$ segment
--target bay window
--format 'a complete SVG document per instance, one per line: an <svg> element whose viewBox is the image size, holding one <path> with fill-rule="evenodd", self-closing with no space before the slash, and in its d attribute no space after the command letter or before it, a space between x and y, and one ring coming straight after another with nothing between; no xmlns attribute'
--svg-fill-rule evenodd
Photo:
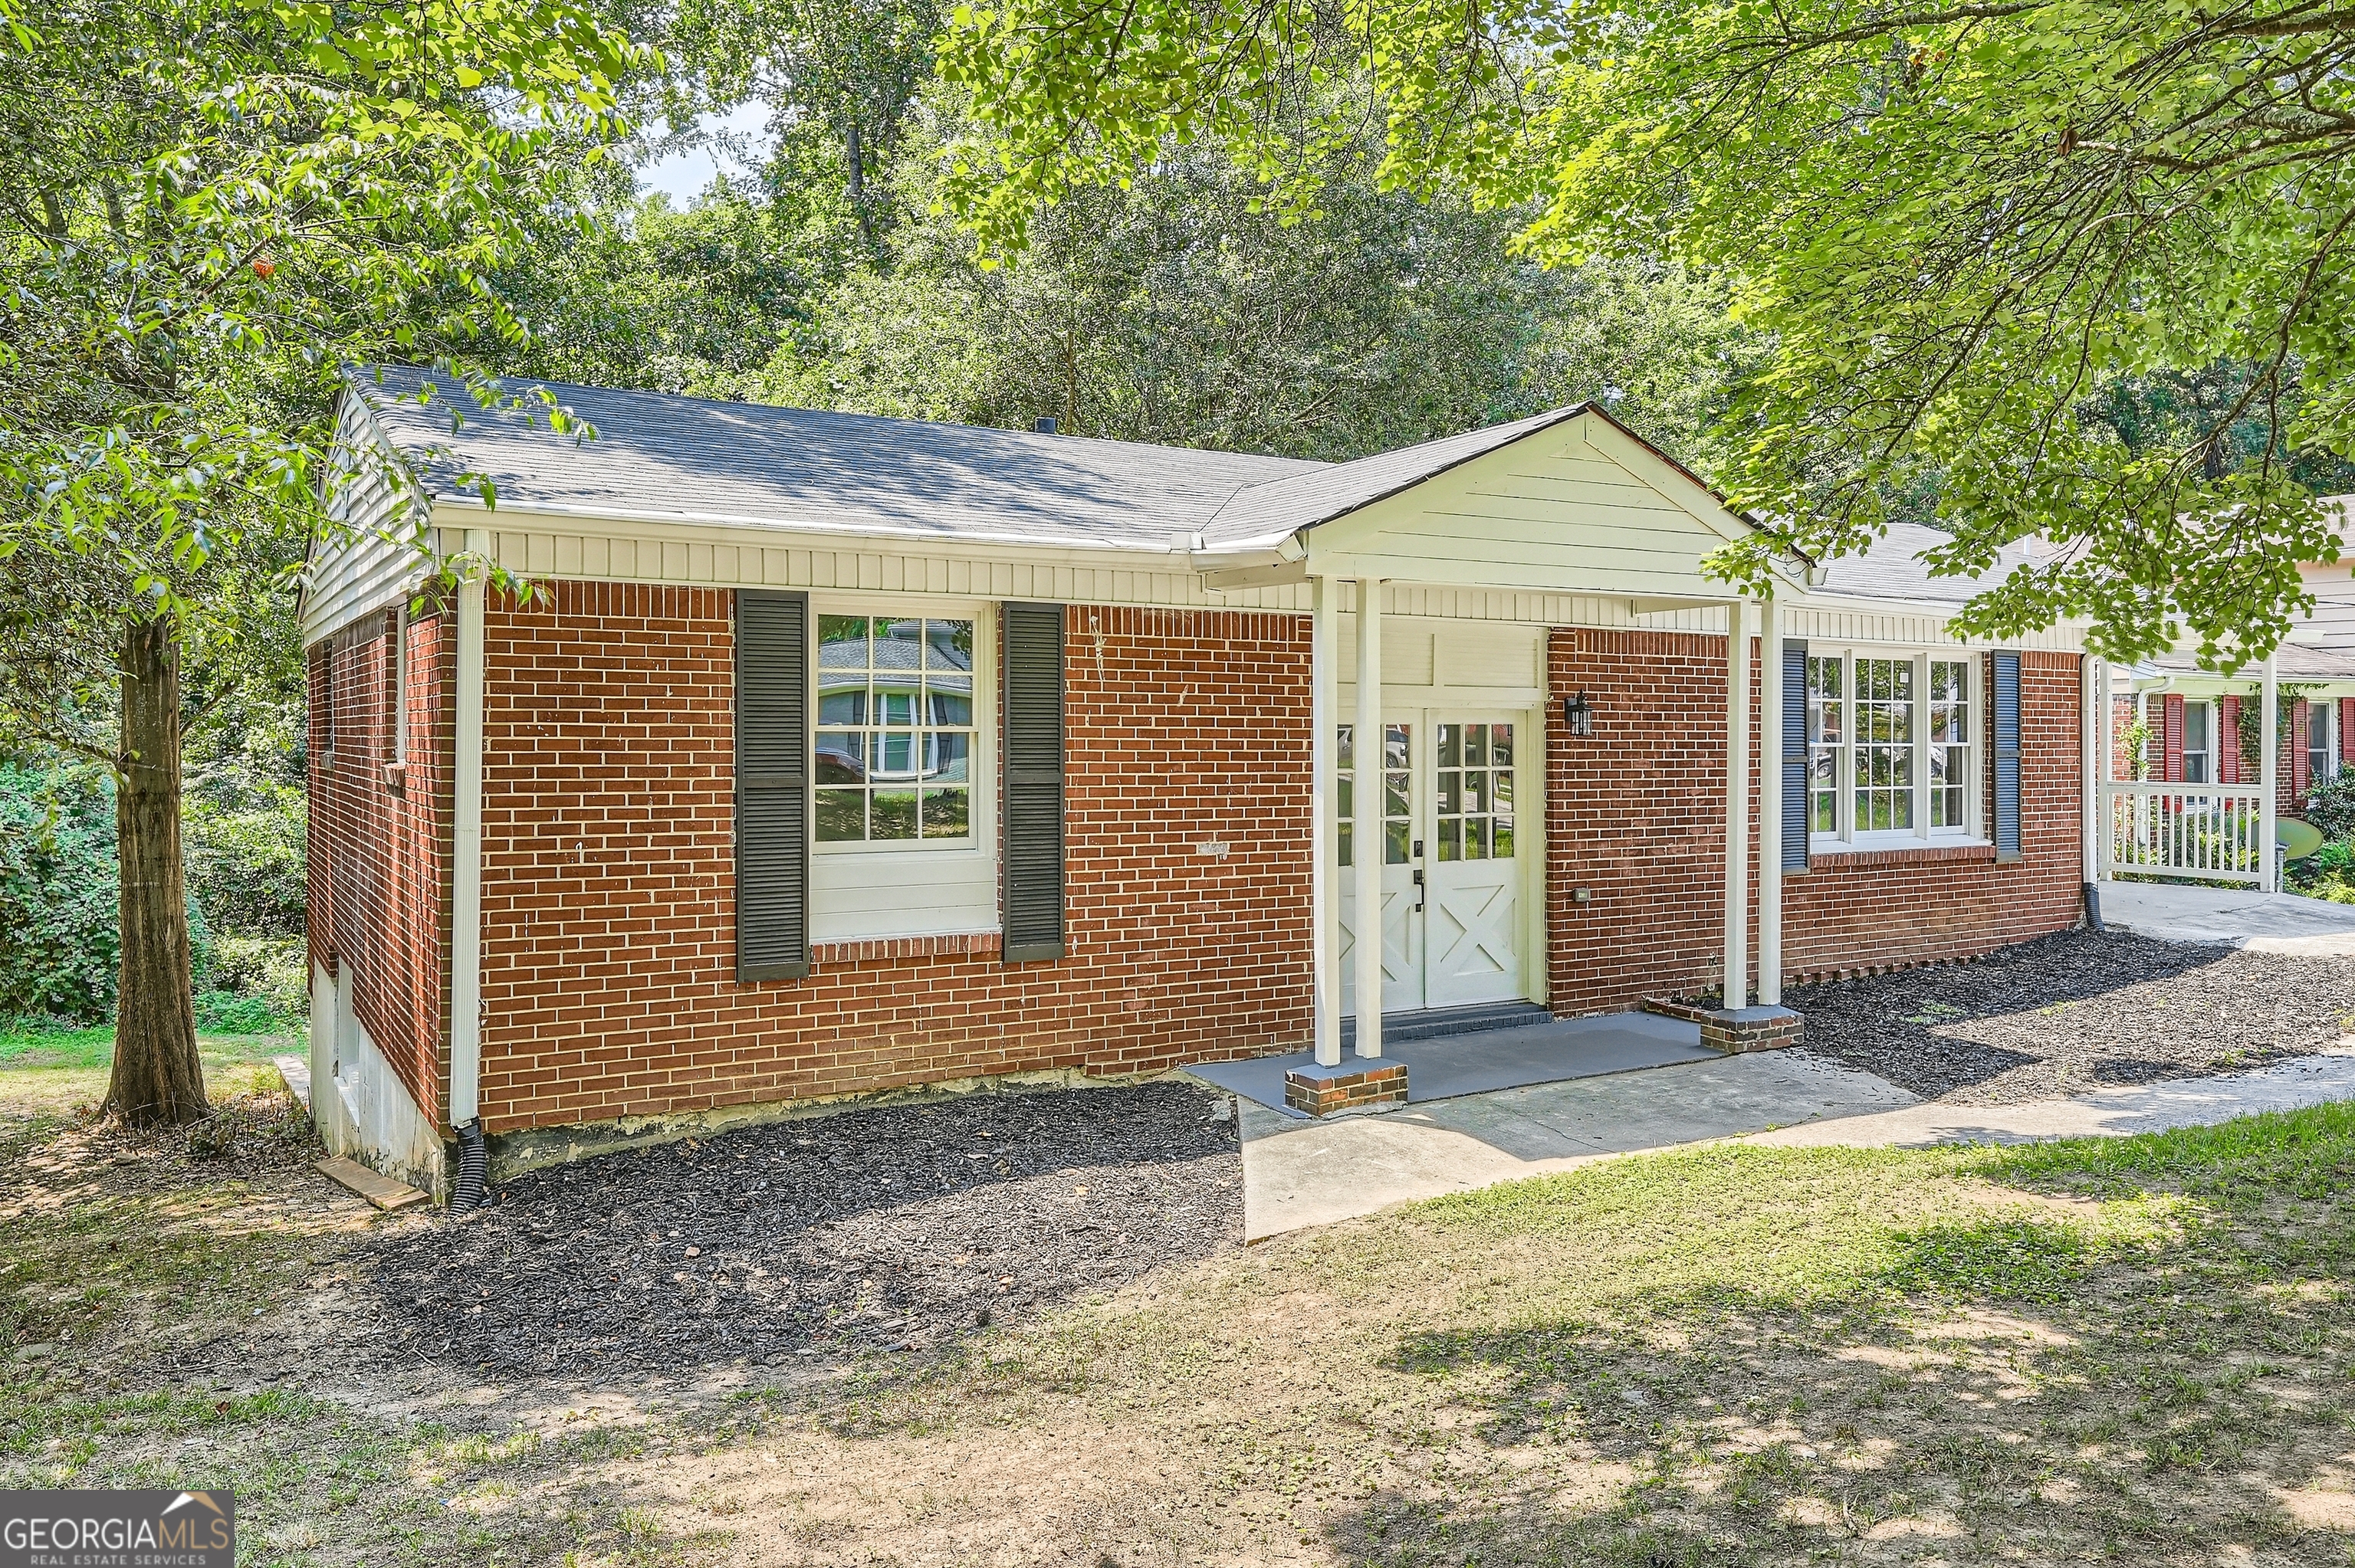
<svg viewBox="0 0 2355 1568"><path fill-rule="evenodd" d="M1977 838L1980 703L1976 659L1923 653L1811 650L1805 662L1809 834L1818 848L1848 844L1884 847L1929 840Z"/></svg>

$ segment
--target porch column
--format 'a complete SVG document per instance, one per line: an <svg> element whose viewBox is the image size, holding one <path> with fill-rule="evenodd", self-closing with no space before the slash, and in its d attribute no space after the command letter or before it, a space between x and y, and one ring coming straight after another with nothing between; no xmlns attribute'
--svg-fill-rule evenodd
<svg viewBox="0 0 2355 1568"><path fill-rule="evenodd" d="M1383 871L1384 820L1382 680L1380 609L1382 580L1364 577L1356 581L1357 709L1353 746L1353 857L1355 874L1355 1051L1359 1057L1381 1056L1381 1005L1383 987Z"/></svg>
<svg viewBox="0 0 2355 1568"><path fill-rule="evenodd" d="M1749 1005L1747 948L1748 881L1749 643L1747 600L1736 599L1728 604L1729 708L1727 766L1726 876L1724 969L1722 1006L1732 1010Z"/></svg>
<svg viewBox="0 0 2355 1568"><path fill-rule="evenodd" d="M2114 810L2106 786L2114 780L2115 740L2114 700L2110 661L2103 656L2095 665L2095 699L2097 705L2096 745L2099 751L2095 765L2094 880L2108 880L2107 868L2114 859Z"/></svg>
<svg viewBox="0 0 2355 1568"><path fill-rule="evenodd" d="M1341 979L1338 956L1337 761L1337 580L1312 577L1312 947L1315 1054L1318 1065L1334 1066L1340 1063Z"/></svg>
<svg viewBox="0 0 2355 1568"><path fill-rule="evenodd" d="M2275 653L2269 652L2264 663L2262 693L2260 842L2260 889L2268 892L2277 891L2277 857L2275 843L2277 830L2277 770L2278 688Z"/></svg>
<svg viewBox="0 0 2355 1568"><path fill-rule="evenodd" d="M1761 721L1759 888L1759 937L1757 1001L1763 1007L1781 1004L1783 855L1783 730L1784 723L1783 636L1779 600L1771 595L1761 602Z"/></svg>

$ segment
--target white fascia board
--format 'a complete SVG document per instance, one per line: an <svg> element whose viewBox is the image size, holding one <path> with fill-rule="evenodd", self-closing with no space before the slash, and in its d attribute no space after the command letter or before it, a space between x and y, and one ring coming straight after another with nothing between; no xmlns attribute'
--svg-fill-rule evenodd
<svg viewBox="0 0 2355 1568"><path fill-rule="evenodd" d="M505 520L517 517L550 519L570 525L562 531L618 536L652 534L701 542L746 543L748 534L783 546L871 543L908 553L969 554L977 550L1045 551L1100 560L1105 555L1126 555L1158 562L1185 559L1185 550L1175 541L1148 546L1116 542L1092 543L1012 534L943 534L931 531L879 527L869 523L829 524L809 519L786 520L746 514L665 512L644 513L566 503L527 503L485 506L477 496L437 496L432 513L436 528L510 533Z"/></svg>

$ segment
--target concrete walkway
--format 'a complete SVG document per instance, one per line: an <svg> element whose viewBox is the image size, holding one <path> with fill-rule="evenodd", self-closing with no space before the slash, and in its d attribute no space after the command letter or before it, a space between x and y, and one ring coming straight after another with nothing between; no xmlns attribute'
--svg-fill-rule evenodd
<svg viewBox="0 0 2355 1568"><path fill-rule="evenodd" d="M2203 887L2174 883L2130 883L2111 881L2097 885L2105 925L2167 940L2226 944L2254 950L2315 955L2355 955L2355 906L2286 894Z"/></svg>
<svg viewBox="0 0 2355 1568"><path fill-rule="evenodd" d="M2225 1120L2240 1116L2355 1097L2355 1037L2336 1050L2248 1073L2106 1090L2079 1097L2001 1107L1970 1107L1925 1102L1885 1081L1794 1049L1520 1088L1334 1121L1303 1124L1246 1102L1241 1106L1247 1241L1375 1212L1388 1205L1545 1173L1629 1153L1734 1139L1783 1146L1925 1147L1955 1142L2010 1142L2073 1136L2118 1136Z"/></svg>

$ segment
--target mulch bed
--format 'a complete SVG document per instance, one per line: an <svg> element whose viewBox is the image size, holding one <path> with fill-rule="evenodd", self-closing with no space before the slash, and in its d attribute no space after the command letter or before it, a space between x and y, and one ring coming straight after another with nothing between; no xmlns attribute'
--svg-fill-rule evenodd
<svg viewBox="0 0 2355 1568"><path fill-rule="evenodd" d="M1158 1267L1241 1245L1241 1152L1230 1099L1179 1084L1164 1084L879 1107L604 1156L521 1176L497 1191L496 1206L383 1238L368 1287L381 1306L380 1344L408 1355L526 1373L683 1370L736 1360L773 1361L823 1350L911 1350L1083 1293L1109 1291Z"/></svg>
<svg viewBox="0 0 2355 1568"><path fill-rule="evenodd" d="M2076 1095L2105 1087L2241 1069L2329 1047L2355 1025L2355 958L2264 953L2076 930L2014 946L1976 961L1793 989L1785 1000L1805 1016L1805 1047L1930 1098L1966 1104L2006 1104Z"/></svg>

